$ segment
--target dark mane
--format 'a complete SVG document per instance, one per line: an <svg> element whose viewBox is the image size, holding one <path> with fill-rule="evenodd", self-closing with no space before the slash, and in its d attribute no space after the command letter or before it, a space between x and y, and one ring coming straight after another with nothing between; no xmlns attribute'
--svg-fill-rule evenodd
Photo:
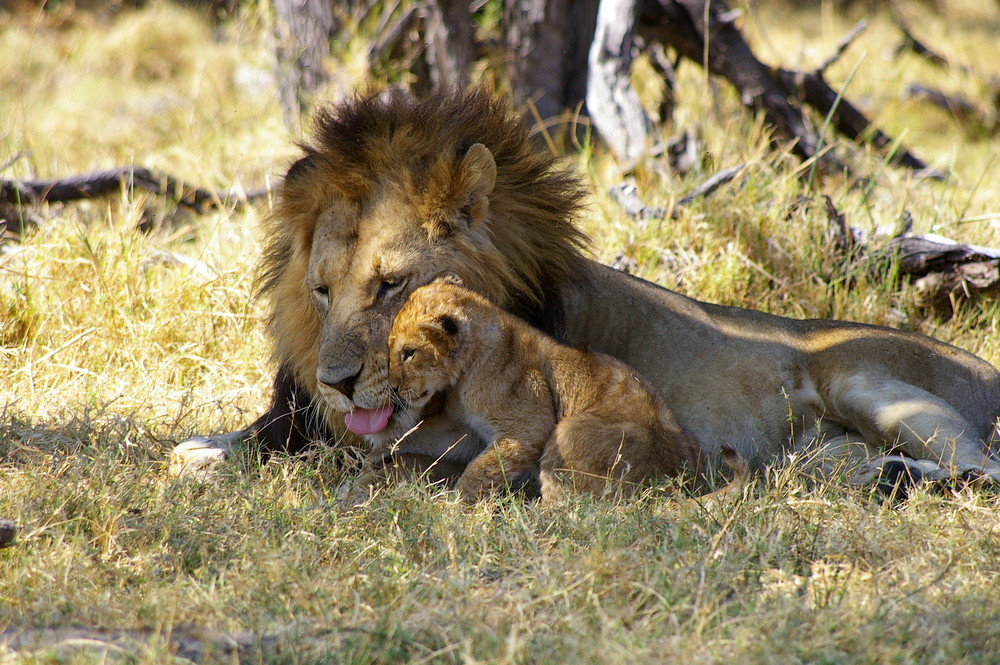
<svg viewBox="0 0 1000 665"><path fill-rule="evenodd" d="M384 183L401 189L418 209L449 200L461 162L471 146L481 143L490 151L496 166L496 180L479 233L454 235L455 251L465 258L464 278L472 289L557 336L563 331L563 308L556 294L560 285L579 275L586 238L573 224L586 192L579 179L534 141L525 122L514 113L506 101L479 87L441 92L419 99L397 90L365 95L321 110L315 118L312 138L301 146L304 154L289 168L273 209L264 222L265 245L258 275L259 292L269 300L271 331L276 340L275 360L294 365L294 375L305 381L315 370L312 361L320 326L304 285L317 217L335 201L359 206Z"/></svg>

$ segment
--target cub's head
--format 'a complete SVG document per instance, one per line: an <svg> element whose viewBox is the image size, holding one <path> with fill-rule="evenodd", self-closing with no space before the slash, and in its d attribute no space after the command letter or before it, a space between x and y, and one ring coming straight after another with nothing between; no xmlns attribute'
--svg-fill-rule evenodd
<svg viewBox="0 0 1000 665"><path fill-rule="evenodd" d="M448 277L415 290L394 320L389 338L388 383L403 407L420 410L435 394L453 386L464 371L472 333L469 320L469 310L463 306L463 295L469 292L456 287Z"/></svg>
<svg viewBox="0 0 1000 665"><path fill-rule="evenodd" d="M523 123L513 116L507 104L486 92L475 90L445 92L420 100L398 92L359 98L318 114L313 139L303 147L304 155L289 170L265 227L266 239L260 286L271 307L270 324L276 359L311 397L326 404L331 426L345 414L347 427L377 443L393 440L414 425L422 416L417 408L400 409L392 404L388 381L388 339L392 321L413 290L448 272L460 276L466 286L543 327L558 307L558 286L576 273L584 238L570 221L580 205L582 190L576 177L556 168L553 159L535 145Z"/></svg>

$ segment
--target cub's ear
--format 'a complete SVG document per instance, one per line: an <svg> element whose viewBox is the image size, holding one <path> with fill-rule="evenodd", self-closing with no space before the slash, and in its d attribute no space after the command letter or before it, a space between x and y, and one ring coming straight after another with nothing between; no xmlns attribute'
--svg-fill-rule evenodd
<svg viewBox="0 0 1000 665"><path fill-rule="evenodd" d="M423 335L434 348L439 356L446 357L453 351L457 344L457 339L460 329L460 323L456 318L448 314L442 314L432 319L418 324Z"/></svg>
<svg viewBox="0 0 1000 665"><path fill-rule="evenodd" d="M489 195L493 190L496 182L497 170L494 158L490 150L480 142L471 146L466 153L456 175L457 193L460 197L470 200Z"/></svg>
<svg viewBox="0 0 1000 665"><path fill-rule="evenodd" d="M434 281L434 283L451 285L455 286L464 287L464 282L459 276L453 273L449 273L438 277Z"/></svg>

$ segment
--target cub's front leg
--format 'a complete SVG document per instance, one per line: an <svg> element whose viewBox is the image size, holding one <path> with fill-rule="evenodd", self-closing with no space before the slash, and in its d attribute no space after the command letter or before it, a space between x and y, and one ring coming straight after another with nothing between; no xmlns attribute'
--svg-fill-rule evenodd
<svg viewBox="0 0 1000 665"><path fill-rule="evenodd" d="M418 478L450 488L455 486L468 461L475 457L486 445L477 432L452 413L445 411L428 416L415 428L399 439L386 442L368 441L372 447L366 456L358 476L342 485L338 492L342 505L357 505L365 503L371 495L384 487Z"/></svg>
<svg viewBox="0 0 1000 665"><path fill-rule="evenodd" d="M465 501L474 502L491 494L513 480L516 475L536 465L539 461L541 454L541 444L527 444L515 438L500 438L487 446L485 450L469 464L459 480L457 488Z"/></svg>
<svg viewBox="0 0 1000 665"><path fill-rule="evenodd" d="M361 473L353 481L343 484L338 490L339 502L346 506L354 506L363 504L376 492L382 488L419 478L423 479L433 486L453 487L466 467L460 463L424 454L408 453L397 454L381 452L377 454L371 454L365 459Z"/></svg>

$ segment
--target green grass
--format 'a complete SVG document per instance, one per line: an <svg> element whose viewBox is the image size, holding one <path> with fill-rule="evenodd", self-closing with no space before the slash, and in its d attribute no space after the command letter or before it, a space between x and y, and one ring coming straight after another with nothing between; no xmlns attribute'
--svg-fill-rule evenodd
<svg viewBox="0 0 1000 665"><path fill-rule="evenodd" d="M17 546L0 552L0 645L16 633L39 640L35 646L0 652L0 662L174 662L165 635L209 635L207 660L232 662L220 634L240 635L245 662L306 663L734 663L1000 663L998 498L974 491L937 495L920 491L903 508L888 507L841 483L815 485L790 470L760 479L743 498L683 502L653 494L620 506L583 499L549 510L514 497L472 507L418 484L387 488L362 510L337 508L333 498L352 467L344 451L324 447L298 459L241 454L215 484L175 483L165 475L166 454L179 438L243 427L266 407L272 369L253 283L263 206L196 216L175 215L154 197L122 195L113 199L41 209L42 225L0 252L0 514L23 525ZM217 189L261 184L283 171L296 152L268 82L267 13L251 6L217 28L200 15L163 2L108 17L75 12L0 17L0 162L4 177L50 177L126 164L147 165ZM748 163L739 179L667 221L636 222L625 218L606 192L623 177L602 147L570 148L565 161L588 179L595 194L582 220L599 259L632 258L640 275L698 298L796 316L840 317L919 330L967 348L1000 365L999 306L989 300L968 304L951 320L934 319L915 307L913 288L846 265L831 249L825 215L798 177L807 166L769 148L760 123L747 116L726 84L707 83L698 67L680 68L679 108L669 134L691 126L702 136L712 163L681 178L650 161L633 174L647 204L669 205L719 168ZM869 231L896 227L905 209L921 230L1000 247L1000 170L995 139L967 131L944 113L899 97L910 81L936 85L987 106L990 93L976 75L937 70L913 57L890 57L897 38L887 18L878 16L828 75L839 86L860 61L846 94L923 158L955 174L946 184L915 180L870 151L832 139L838 156L874 181L870 188L835 174L816 181L853 225ZM826 2L807 10L761 2L742 22L764 60L791 66L821 62L858 16L833 13ZM1000 61L1000 10L987 3L953 0L942 15L920 4L900 3L903 11L933 47L988 77L1000 75L985 64ZM356 43L341 45L347 61L332 60L346 86L361 85ZM164 219L150 234L134 229L146 209ZM644 98L656 87L640 79Z"/></svg>

